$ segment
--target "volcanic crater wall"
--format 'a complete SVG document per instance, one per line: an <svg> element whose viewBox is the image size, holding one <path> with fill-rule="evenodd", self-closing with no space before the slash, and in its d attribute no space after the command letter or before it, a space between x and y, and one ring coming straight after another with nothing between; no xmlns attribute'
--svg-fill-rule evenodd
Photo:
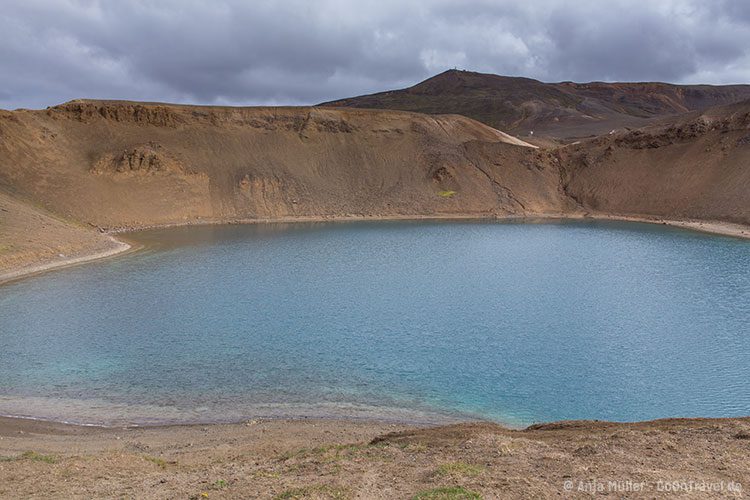
<svg viewBox="0 0 750 500"><path fill-rule="evenodd" d="M463 116L429 116L405 112L307 108L236 108L184 106L122 102L76 101L41 111L3 112L0 116L0 182L4 190L17 197L39 203L52 212L103 228L130 227L209 220L262 219L284 217L313 217L466 214L476 216L522 214L531 211L562 213L571 207L562 192L559 173L554 168L530 169L523 165L536 162L539 151L520 141Z"/></svg>
<svg viewBox="0 0 750 500"><path fill-rule="evenodd" d="M70 220L103 228L140 227L163 224L300 217L489 216L515 216L593 214L730 221L750 225L750 102L714 108L657 125L603 136L552 149L539 149L480 123L458 115L424 115L416 113L348 108L242 108L186 106L109 101L75 101L45 110L0 111L0 192Z"/></svg>

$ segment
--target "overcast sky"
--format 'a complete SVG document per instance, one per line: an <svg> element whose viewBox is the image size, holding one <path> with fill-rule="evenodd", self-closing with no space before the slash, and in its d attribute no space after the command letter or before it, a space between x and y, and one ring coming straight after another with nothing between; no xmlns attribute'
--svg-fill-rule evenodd
<svg viewBox="0 0 750 500"><path fill-rule="evenodd" d="M545 81L632 81L655 80L683 83L750 83L750 0L417 0L278 0L3 0L0 8L0 108L43 107L82 97L229 104L308 104L360 94L405 87L450 68L532 77Z"/></svg>

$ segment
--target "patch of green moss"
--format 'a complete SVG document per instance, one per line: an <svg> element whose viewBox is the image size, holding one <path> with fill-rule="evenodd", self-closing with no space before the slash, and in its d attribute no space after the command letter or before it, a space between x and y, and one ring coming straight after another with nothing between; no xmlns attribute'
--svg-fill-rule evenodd
<svg viewBox="0 0 750 500"><path fill-rule="evenodd" d="M448 476L461 476L474 477L479 475L484 471L484 467L470 464L463 462L452 462L450 463L446 463L439 466L436 472L437 475Z"/></svg>
<svg viewBox="0 0 750 500"><path fill-rule="evenodd" d="M481 500L482 496L478 493L466 489L460 486L455 486L451 487L440 487L418 493L411 500Z"/></svg>
<svg viewBox="0 0 750 500"><path fill-rule="evenodd" d="M355 444L335 444L333 445L322 446L310 449L306 448L286 452L279 456L279 460L286 461L295 458L302 458L319 457L327 455L332 455L335 457L339 457L343 454L364 450L369 445Z"/></svg>
<svg viewBox="0 0 750 500"><path fill-rule="evenodd" d="M27 451L20 456L20 459L24 459L52 464L58 461L57 457L50 455L46 455L42 454L32 451Z"/></svg>
<svg viewBox="0 0 750 500"><path fill-rule="evenodd" d="M349 496L346 490L342 488L325 485L318 485L316 486L312 486L290 489L285 491L274 497L274 500L299 500L312 497L318 497L322 496L334 500L343 500L349 498Z"/></svg>
<svg viewBox="0 0 750 500"><path fill-rule="evenodd" d="M438 192L438 195L445 198L451 198L457 194L457 192L456 191L448 190L443 190Z"/></svg>
<svg viewBox="0 0 750 500"><path fill-rule="evenodd" d="M211 486L212 489L219 490L228 487L228 483L224 480L219 480L215 481Z"/></svg>
<svg viewBox="0 0 750 500"><path fill-rule="evenodd" d="M148 461L153 463L162 469L166 469L167 465L173 465L177 463L176 461L167 461L161 458L157 457L148 456L144 456L143 458Z"/></svg>

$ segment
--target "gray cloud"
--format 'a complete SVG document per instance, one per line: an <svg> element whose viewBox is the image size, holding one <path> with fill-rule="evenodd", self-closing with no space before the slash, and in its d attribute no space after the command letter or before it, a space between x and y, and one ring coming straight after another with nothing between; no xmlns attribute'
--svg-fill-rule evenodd
<svg viewBox="0 0 750 500"><path fill-rule="evenodd" d="M583 1L428 0L411 2L390 0L251 1L229 0L8 0L0 13L0 107L42 107L80 97L237 104L304 104L411 85L431 75L452 67L556 81L624 80L629 81L658 80L686 83L741 83L750 81L750 9L745 0L662 0L654 3L633 0Z"/></svg>

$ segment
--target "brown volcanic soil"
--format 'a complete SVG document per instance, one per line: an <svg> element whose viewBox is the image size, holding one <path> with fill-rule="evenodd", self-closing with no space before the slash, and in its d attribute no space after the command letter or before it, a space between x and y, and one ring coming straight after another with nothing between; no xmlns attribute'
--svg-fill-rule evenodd
<svg viewBox="0 0 750 500"><path fill-rule="evenodd" d="M676 85L661 83L606 83L602 82L582 83L544 83L533 79L453 70L449 70L409 88L327 102L321 106L408 110L425 113L453 113L467 116L489 125L528 138L529 131L534 131L535 137L565 139L605 134L614 129L645 126L653 119L750 99L750 85L711 86L707 85Z"/></svg>
<svg viewBox="0 0 750 500"><path fill-rule="evenodd" d="M336 108L227 108L103 101L76 101L46 110L0 111L0 252L0 275L33 264L48 264L114 248L115 244L96 230L212 222L342 218L467 217L608 216L750 224L750 101L660 120L650 127L607 135L562 147L537 149L476 121L456 115L429 116L414 113Z"/></svg>
<svg viewBox="0 0 750 500"><path fill-rule="evenodd" d="M586 211L611 214L637 214L641 216L668 216L677 219L708 219L750 224L750 101L684 115L670 123L602 137L561 148L555 152L563 166L565 189Z"/></svg>
<svg viewBox="0 0 750 500"><path fill-rule="evenodd" d="M563 194L559 169L547 161L548 155L508 135L462 116L430 116L403 112L301 108L240 108L187 106L125 102L77 101L45 110L0 111L0 192L13 209L0 218L0 280L4 269L16 269L32 262L48 264L70 254L114 245L94 229L137 228L155 225L315 218L485 216L523 215L529 212L561 214L575 205ZM30 219L46 217L44 223L31 222L29 234L22 234ZM18 207L30 202L36 205L26 211L46 215L28 215ZM67 236L57 229L71 228ZM49 222L50 213L60 221Z"/></svg>
<svg viewBox="0 0 750 500"><path fill-rule="evenodd" d="M0 418L0 497L109 498L324 498L401 499L439 488L459 488L485 498L529 498L588 497L599 488L609 497L740 498L750 483L750 419L713 419L667 420L629 424L580 421L540 425L513 431L494 424L478 423L428 428L346 421L252 421L244 424L127 429L86 428ZM665 493L663 483L679 482L683 490ZM423 498L481 498L459 495Z"/></svg>
<svg viewBox="0 0 750 500"><path fill-rule="evenodd" d="M538 162L539 153L516 139L467 118L456 116L431 116L400 112L303 108L217 108L119 102L82 102L73 102L44 111L21 111L0 113L0 185L10 186L15 194L42 203L46 209L82 222L106 228L201 221L295 217L473 214L477 216L519 214L527 210L559 213L567 209L570 202L560 193L559 172Z"/></svg>
<svg viewBox="0 0 750 500"><path fill-rule="evenodd" d="M0 258L0 282L19 274L26 274L35 270L43 263L51 264L64 262L94 254L102 253L119 248L109 237L73 222L63 220L55 215L17 200L0 191Z"/></svg>

